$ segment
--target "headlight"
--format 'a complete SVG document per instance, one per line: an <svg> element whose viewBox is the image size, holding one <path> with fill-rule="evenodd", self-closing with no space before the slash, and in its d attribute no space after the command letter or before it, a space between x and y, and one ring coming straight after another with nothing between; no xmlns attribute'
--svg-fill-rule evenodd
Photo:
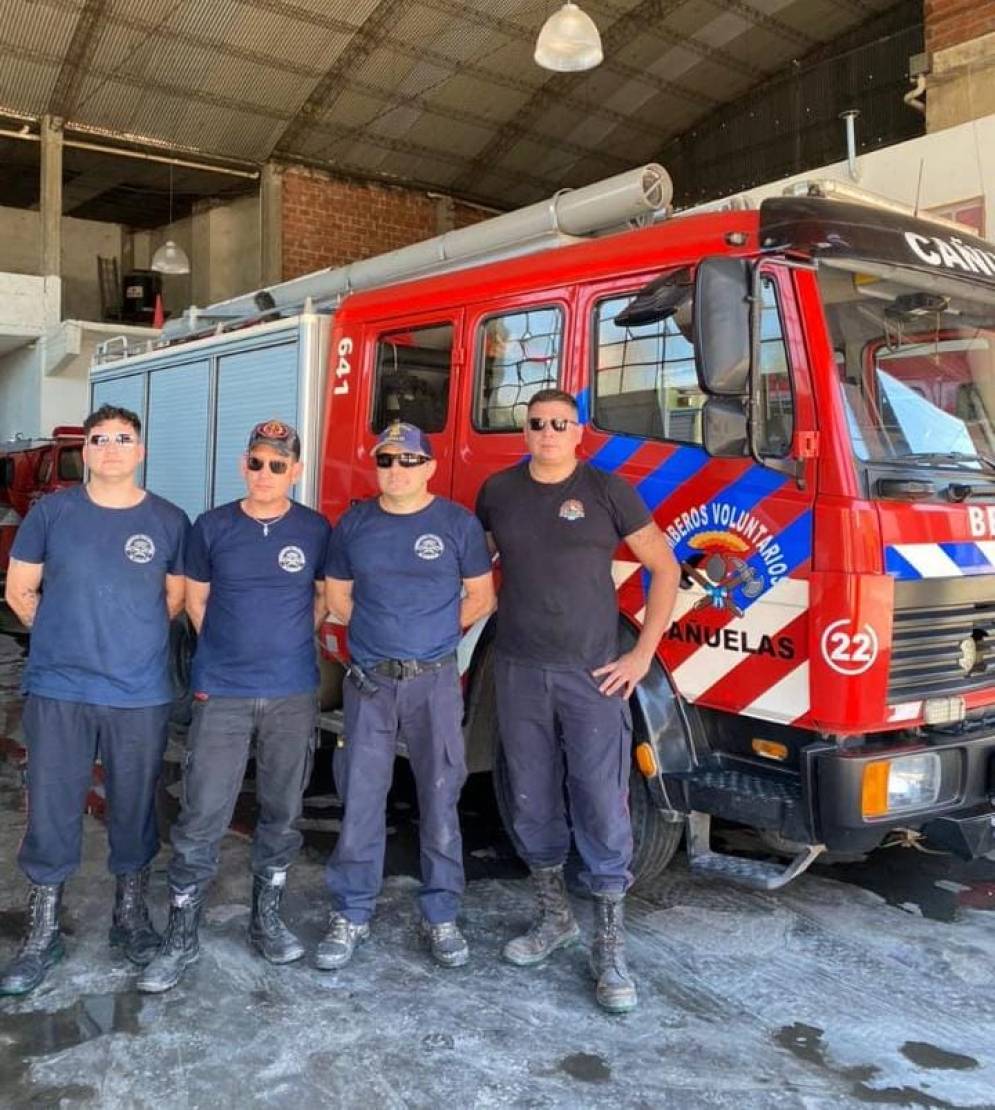
<svg viewBox="0 0 995 1110"><path fill-rule="evenodd" d="M882 817L927 806L935 802L939 794L941 775L939 755L935 753L924 753L868 763L864 768L862 787L862 813L865 818Z"/></svg>

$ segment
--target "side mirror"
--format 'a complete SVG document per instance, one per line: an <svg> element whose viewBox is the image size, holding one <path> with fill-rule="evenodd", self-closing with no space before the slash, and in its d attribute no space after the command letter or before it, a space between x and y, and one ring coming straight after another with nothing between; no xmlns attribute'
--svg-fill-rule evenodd
<svg viewBox="0 0 995 1110"><path fill-rule="evenodd" d="M748 260L719 256L704 258L697 269L694 298L694 345L697 377L703 391L719 397L740 397L748 393L751 356L751 269Z"/></svg>
<svg viewBox="0 0 995 1110"><path fill-rule="evenodd" d="M748 442L747 419L743 404L740 400L710 397L706 401L702 411L702 446L709 456L723 458L738 458L748 455Z"/></svg>

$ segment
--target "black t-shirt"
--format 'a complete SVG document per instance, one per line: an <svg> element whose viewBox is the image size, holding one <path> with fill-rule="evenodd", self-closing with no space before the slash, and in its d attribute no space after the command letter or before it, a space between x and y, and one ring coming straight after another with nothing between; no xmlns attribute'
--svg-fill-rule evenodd
<svg viewBox="0 0 995 1110"><path fill-rule="evenodd" d="M478 495L476 511L485 529L493 535L501 557L502 581L498 607L496 649L505 656L551 667L598 667L618 657L618 603L611 573L612 557L621 539L645 526L652 519L640 495L625 480L581 462L566 481L542 484L531 477L527 461L489 477Z"/></svg>

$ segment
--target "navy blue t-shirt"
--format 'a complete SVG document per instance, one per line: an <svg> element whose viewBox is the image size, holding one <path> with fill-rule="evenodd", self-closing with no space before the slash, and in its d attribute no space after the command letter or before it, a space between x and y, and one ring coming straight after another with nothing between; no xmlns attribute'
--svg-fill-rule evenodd
<svg viewBox="0 0 995 1110"><path fill-rule="evenodd" d="M265 534L262 525L245 513L237 501L200 514L191 530L185 558L187 577L211 585L192 668L192 687L195 692L228 697L283 697L315 690L318 684L314 621L315 581L322 581L330 525L322 515L297 503Z"/></svg>
<svg viewBox="0 0 995 1110"><path fill-rule="evenodd" d="M392 514L382 509L375 498L350 508L335 528L329 548L326 576L353 583L353 610L348 629L350 654L363 667L388 659L431 661L455 652L460 636L459 612L463 579L488 574L491 561L482 527L469 511L449 500L437 496L424 508L413 514Z"/></svg>
<svg viewBox="0 0 995 1110"><path fill-rule="evenodd" d="M165 596L165 575L183 575L183 546L189 523L184 511L148 491L137 506L113 509L95 504L81 485L46 495L33 506L18 531L10 554L25 563L44 564L41 596L31 636L30 652L22 684L25 692L59 700L128 708L155 706L171 702L173 695L168 672L169 624Z"/></svg>

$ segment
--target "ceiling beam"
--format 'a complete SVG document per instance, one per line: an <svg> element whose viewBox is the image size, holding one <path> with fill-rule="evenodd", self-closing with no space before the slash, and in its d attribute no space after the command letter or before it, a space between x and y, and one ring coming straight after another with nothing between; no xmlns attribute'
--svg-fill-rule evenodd
<svg viewBox="0 0 995 1110"><path fill-rule="evenodd" d="M71 119L75 110L81 85L87 72L86 63L91 57L98 41L105 29L108 0L85 0L79 14L73 34L48 101L47 114L64 119Z"/></svg>

